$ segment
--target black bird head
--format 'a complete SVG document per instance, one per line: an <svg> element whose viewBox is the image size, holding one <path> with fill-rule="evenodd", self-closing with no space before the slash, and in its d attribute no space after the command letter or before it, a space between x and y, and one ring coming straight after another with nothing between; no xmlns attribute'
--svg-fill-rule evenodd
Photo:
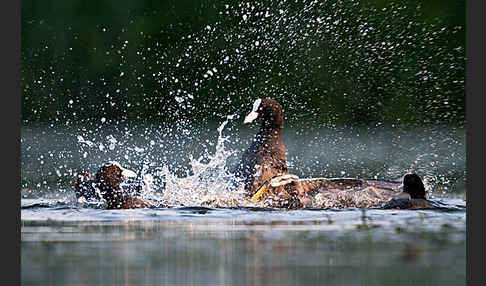
<svg viewBox="0 0 486 286"><path fill-rule="evenodd" d="M262 128L271 129L281 129L283 124L283 111L281 106L276 100L268 98L258 99L254 102L253 107L250 113L245 117L244 122L246 124L250 123L257 119L261 119L262 124Z"/></svg>
<svg viewBox="0 0 486 286"><path fill-rule="evenodd" d="M416 174L407 174L404 176L403 183L403 192L408 193L411 197L413 199L425 199L425 188L423 183L420 177Z"/></svg>

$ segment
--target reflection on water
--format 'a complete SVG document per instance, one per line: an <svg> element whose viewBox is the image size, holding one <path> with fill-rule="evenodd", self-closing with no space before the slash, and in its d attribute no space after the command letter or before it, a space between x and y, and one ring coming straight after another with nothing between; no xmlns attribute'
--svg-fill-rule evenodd
<svg viewBox="0 0 486 286"><path fill-rule="evenodd" d="M62 205L39 207L38 201L22 201L21 260L22 285L94 285L325 285L453 285L466 285L466 221L465 202L460 199L450 199L443 202L457 207L448 211L399 211L372 209L364 211L358 209L285 211L244 208L190 208L119 210L110 211Z"/></svg>

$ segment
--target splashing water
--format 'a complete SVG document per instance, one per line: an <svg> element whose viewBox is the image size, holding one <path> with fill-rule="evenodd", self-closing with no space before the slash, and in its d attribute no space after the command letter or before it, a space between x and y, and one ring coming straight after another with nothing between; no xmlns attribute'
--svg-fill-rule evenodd
<svg viewBox="0 0 486 286"><path fill-rule="evenodd" d="M142 187L139 196L145 199L162 202L171 206L193 206L226 207L246 205L251 207L255 204L247 200L243 186L235 176L228 169L228 158L237 152L226 147L225 143L229 142L230 136L223 136L224 127L236 116L230 114L217 128L218 136L216 141L214 153L205 152L196 159L192 153L188 155L190 170L185 176L178 176L175 171L171 171L170 162L160 167L156 163L145 160L139 173L138 180L122 183L122 187L127 184L140 183ZM144 148L131 146L121 140L117 140L113 135L108 135L107 140L113 144L118 144L125 149L129 150L133 155L145 152ZM78 134L77 139L81 149L88 148L103 150L98 147L104 144L88 141ZM117 151L124 152L123 148ZM99 204L89 204L95 206Z"/></svg>
<svg viewBox="0 0 486 286"><path fill-rule="evenodd" d="M242 185L237 185L237 180L234 175L228 172L226 164L229 157L236 152L225 149L224 143L228 141L229 136L223 136L222 132L229 120L233 119L233 116L228 116L226 120L218 127L218 136L215 153L205 158L202 156L195 160L190 154L190 165L193 174L186 177L180 178L169 172L168 167L165 165L161 173L165 178L165 187L161 199L172 205L222 206L238 206L247 201L244 190ZM205 159L209 162L204 163Z"/></svg>

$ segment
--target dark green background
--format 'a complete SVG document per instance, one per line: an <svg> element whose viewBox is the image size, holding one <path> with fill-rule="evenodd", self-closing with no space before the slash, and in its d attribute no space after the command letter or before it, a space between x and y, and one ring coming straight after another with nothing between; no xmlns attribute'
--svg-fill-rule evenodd
<svg viewBox="0 0 486 286"><path fill-rule="evenodd" d="M285 106L287 122L338 124L408 123L415 124L465 123L464 85L465 69L465 1L361 1L325 1L303 4L299 1L266 1L262 4L233 1L23 1L21 25L21 80L22 90L21 113L23 124L35 122L64 122L106 118L109 122L135 119L184 123L186 119L202 122L217 120L229 114L244 114L256 97L275 97ZM245 21L241 15L249 11L252 15ZM211 76L203 77L214 68L218 71ZM362 28L373 27L364 36ZM185 99L180 103L176 101L176 96Z"/></svg>

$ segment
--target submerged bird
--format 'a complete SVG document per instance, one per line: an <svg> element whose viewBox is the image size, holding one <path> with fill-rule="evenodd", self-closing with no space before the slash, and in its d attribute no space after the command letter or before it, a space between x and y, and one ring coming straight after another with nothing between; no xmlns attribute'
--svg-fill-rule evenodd
<svg viewBox="0 0 486 286"><path fill-rule="evenodd" d="M419 176L415 174L409 174L405 175L403 182L382 180L345 178L310 178L302 179L292 174L289 174L286 157L286 149L281 137L283 122L283 111L281 105L274 99L266 98L256 100L251 111L244 119L245 124L253 122L257 119L261 121L259 130L248 149L244 152L239 163L234 171L235 175L243 181L247 193L254 201L262 201L265 206L294 209L309 207L317 208L340 207L374 207L399 208L409 208L430 207L430 202L425 199L425 189Z"/></svg>
<svg viewBox="0 0 486 286"><path fill-rule="evenodd" d="M96 174L85 172L80 173L75 180L74 185L75 193L78 201L89 200L95 200L104 199L107 204L107 209L123 209L149 207L154 205L149 201L141 198L137 196L137 192L141 190L141 186L137 184L130 184L123 186L120 184L130 178L134 178L137 176L135 172L124 168L117 162L109 162L100 167Z"/></svg>
<svg viewBox="0 0 486 286"><path fill-rule="evenodd" d="M277 176L288 174L286 155L286 149L281 138L282 127L283 123L283 112L280 104L275 100L266 98L264 99L257 99L254 103L251 112L245 117L244 122L246 124L250 123L257 119L260 119L260 129L254 138L248 149L244 152L239 163L233 172L235 176L242 179L244 183L246 192L251 195L266 182Z"/></svg>

